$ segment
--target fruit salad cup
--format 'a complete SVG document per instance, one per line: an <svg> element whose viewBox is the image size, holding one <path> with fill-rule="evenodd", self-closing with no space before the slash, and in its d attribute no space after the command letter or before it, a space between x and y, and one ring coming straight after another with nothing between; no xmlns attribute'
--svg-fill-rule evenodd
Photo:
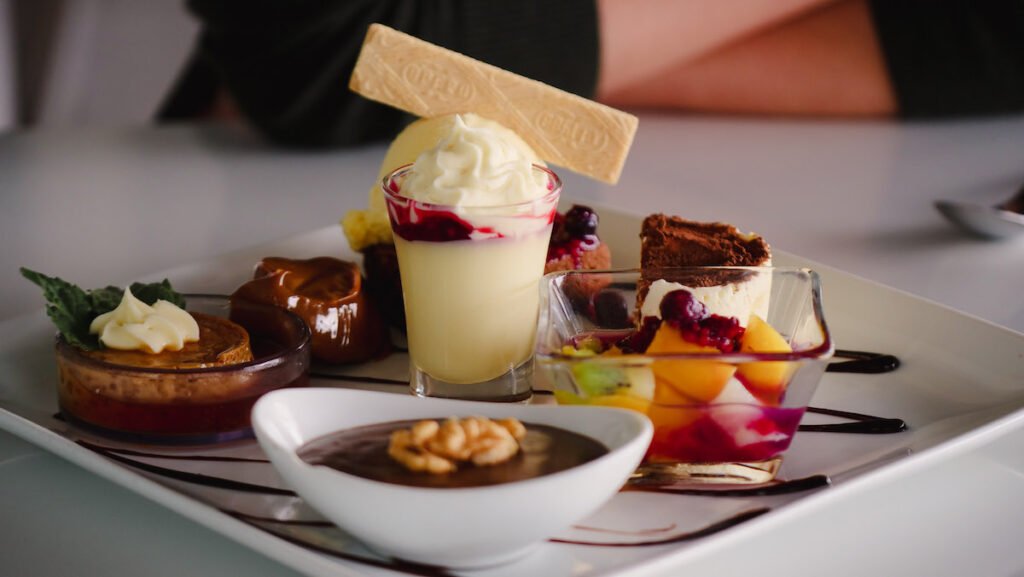
<svg viewBox="0 0 1024 577"><path fill-rule="evenodd" d="M547 177L547 193L538 199L511 205L458 207L425 203L401 195L401 188L411 169L404 167L386 177L382 185L394 236L405 305L412 393L421 396L497 401L524 401L532 395L534 341L538 311L538 285L542 275L561 185L557 176L546 168L533 166Z"/></svg>
<svg viewBox="0 0 1024 577"><path fill-rule="evenodd" d="M639 482L762 483L773 479L834 349L822 312L819 278L807 269L773 267L696 267L637 271L552 273L542 284L536 357L543 381L537 385L550 387L559 403L616 406L646 413L656 429L638 476ZM652 298L641 310L637 299Z"/></svg>

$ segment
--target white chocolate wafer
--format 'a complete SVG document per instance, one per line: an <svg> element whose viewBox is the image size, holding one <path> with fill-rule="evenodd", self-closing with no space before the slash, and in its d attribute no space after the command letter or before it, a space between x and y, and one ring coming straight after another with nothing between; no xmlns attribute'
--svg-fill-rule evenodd
<svg viewBox="0 0 1024 577"><path fill-rule="evenodd" d="M437 46L379 24L372 24L369 29L350 81L350 88L366 98L396 107L424 118L470 112L495 120L515 131L546 161L611 184L618 181L639 120L634 116Z"/></svg>

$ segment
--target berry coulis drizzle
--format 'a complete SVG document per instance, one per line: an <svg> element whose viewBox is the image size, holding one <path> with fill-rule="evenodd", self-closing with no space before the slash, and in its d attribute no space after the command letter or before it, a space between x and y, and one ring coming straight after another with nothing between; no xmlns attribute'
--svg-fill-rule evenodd
<svg viewBox="0 0 1024 577"><path fill-rule="evenodd" d="M452 241L469 240L473 237L473 233L491 238L499 238L503 236L492 228L486 227L478 228L450 211L436 210L430 210L414 207L411 203L403 207L391 206L389 212L392 223L393 233L403 239L409 241L448 242Z"/></svg>
<svg viewBox="0 0 1024 577"><path fill-rule="evenodd" d="M408 241L447 242L477 239L489 239L504 238L505 235L491 227L477 227L452 211L442 209L439 205L418 202L405 198L402 202L388 202L388 212L393 232L397 236ZM518 218L547 218L547 224L551 224L558 213L553 210L550 214L537 216L523 215ZM395 195L400 195L400 191L393 181L389 185L388 192ZM549 182L547 187L549 192L554 190L554 184Z"/></svg>

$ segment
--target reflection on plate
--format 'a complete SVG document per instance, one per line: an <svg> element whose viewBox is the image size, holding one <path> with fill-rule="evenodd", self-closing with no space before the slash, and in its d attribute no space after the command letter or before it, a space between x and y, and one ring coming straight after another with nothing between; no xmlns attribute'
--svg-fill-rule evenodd
<svg viewBox="0 0 1024 577"><path fill-rule="evenodd" d="M769 520L784 521L793 502L827 512L829 496L872 479L884 481L899 478L923 462L947 457L992 438L1003 425L1024 420L1024 368L1018 360L1024 352L1024 336L973 319L895 291L783 254L776 254L777 265L811 266L822 275L826 311L838 348L893 354L904 362L897 371L872 374L828 372L811 403L817 411L805 418L779 476L785 480L762 495L746 492L696 493L663 487L623 491L598 512L516 564L502 568L502 575L606 574L668 561L681 565L728 530L738 539ZM441 570L398 563L375 555L318 516L279 479L254 441L208 448L152 450L89 436L56 419L55 379L49 323L41 312L4 323L7 334L22 335L0 344L0 365L9 367L0 381L0 426L301 571L327 575L354 575L366 564L418 575L440 575ZM334 227L156 275L173 278L185 291L225 293L247 278L252 263L265 254L284 254L298 258L337 253L346 244L340 229ZM407 393L405 355L397 354L379 362L345 369L315 367L314 385L361 388ZM639 254L630 231L638 229L638 218L602 211L606 239L617 255ZM907 430L893 433L899 424L892 418L903 419ZM550 400L538 394L536 403Z"/></svg>

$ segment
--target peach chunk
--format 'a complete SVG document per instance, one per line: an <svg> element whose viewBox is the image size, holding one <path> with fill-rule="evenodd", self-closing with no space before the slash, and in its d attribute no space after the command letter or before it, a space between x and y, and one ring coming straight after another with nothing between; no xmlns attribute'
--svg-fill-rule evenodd
<svg viewBox="0 0 1024 577"><path fill-rule="evenodd" d="M690 404L695 402L706 403L718 396L737 369L730 364L707 360L659 360L651 363L656 382L655 399L657 403ZM666 323L662 323L646 352L649 353L719 353L718 349L711 347L703 347L685 340L679 330Z"/></svg>
<svg viewBox="0 0 1024 577"><path fill-rule="evenodd" d="M674 444L671 437L677 431L694 423L703 415L703 409L698 407L665 406L653 403L646 414L655 428L654 437L656 443L670 446Z"/></svg>
<svg viewBox="0 0 1024 577"><path fill-rule="evenodd" d="M618 393L603 395L590 398L589 403L593 405L615 407L634 410L634 411L646 414L652 402L626 393Z"/></svg>
<svg viewBox="0 0 1024 577"><path fill-rule="evenodd" d="M797 366L795 362L779 361L764 361L740 364L736 374L738 380L742 382L753 395L766 404L775 405L779 404L785 388ZM785 339L768 323L756 315L752 315L740 344L740 353L791 353L792 349Z"/></svg>

